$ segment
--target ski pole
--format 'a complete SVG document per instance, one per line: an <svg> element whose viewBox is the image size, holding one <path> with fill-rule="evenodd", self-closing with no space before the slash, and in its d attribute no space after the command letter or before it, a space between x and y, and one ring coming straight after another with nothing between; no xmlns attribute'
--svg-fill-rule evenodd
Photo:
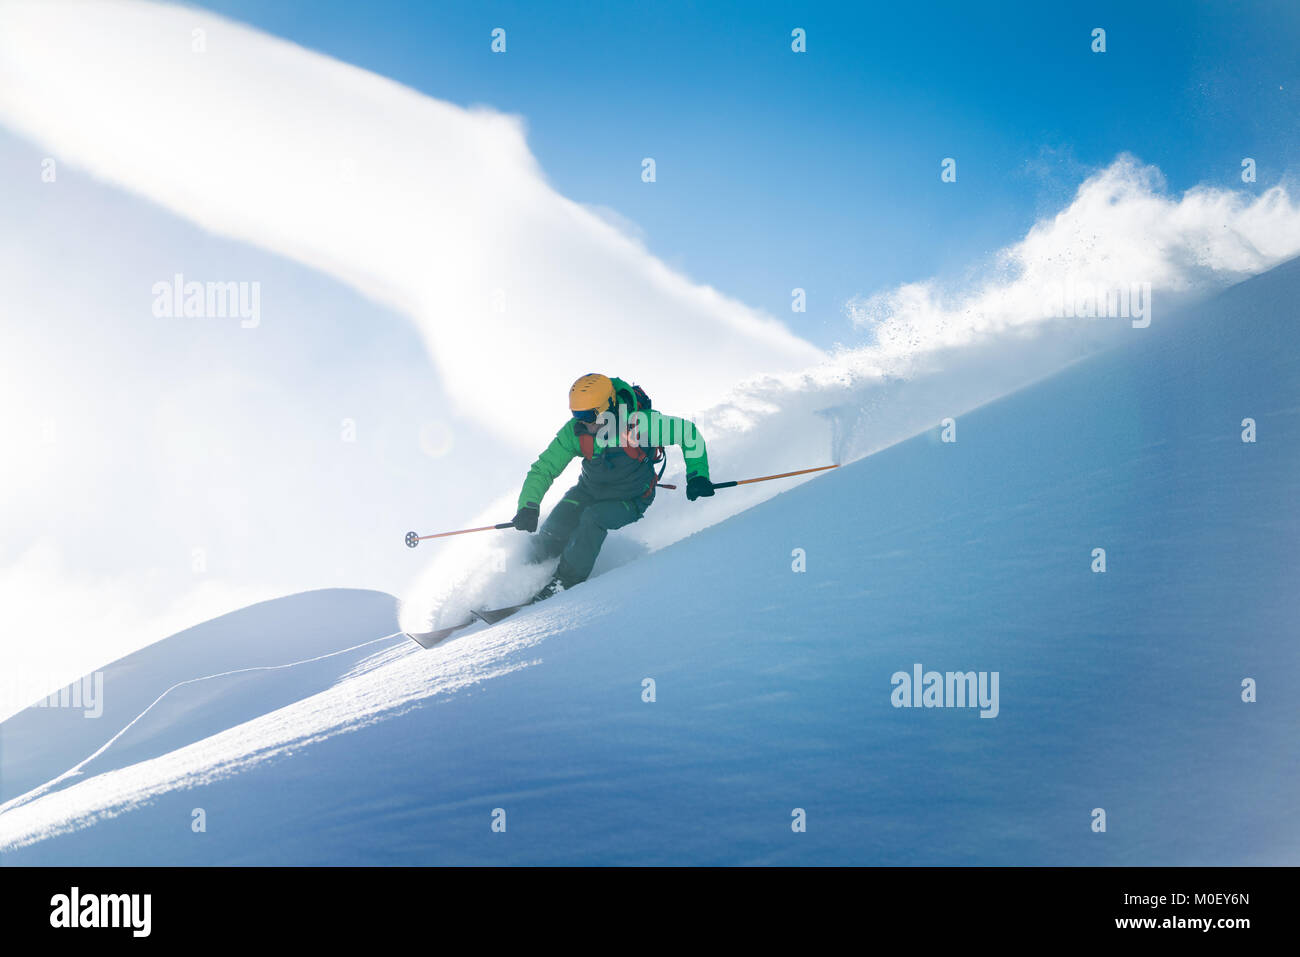
<svg viewBox="0 0 1300 957"><path fill-rule="evenodd" d="M839 464L812 468L766 476L712 484L714 489L728 488L746 484L754 483L836 468Z"/></svg>
<svg viewBox="0 0 1300 957"><path fill-rule="evenodd" d="M420 536L414 531L408 532L405 538L406 545L412 548L416 548L420 541L424 540L484 531L511 528L515 527L513 521L481 527Z"/></svg>

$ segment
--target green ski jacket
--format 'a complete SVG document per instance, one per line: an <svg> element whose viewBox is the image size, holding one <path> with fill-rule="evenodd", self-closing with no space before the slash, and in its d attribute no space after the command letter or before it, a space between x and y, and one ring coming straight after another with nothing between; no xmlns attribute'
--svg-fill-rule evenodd
<svg viewBox="0 0 1300 957"><path fill-rule="evenodd" d="M592 500L625 500L651 494L656 470L651 460L654 446L677 445L682 451L688 479L697 475L709 478L706 445L694 423L682 418L664 415L656 410L640 407L632 387L623 380L610 377L616 392L615 422L595 433L591 458L584 461L579 486ZM580 434L571 419L559 429L555 437L530 468L518 499L518 507L538 506L554 481L574 458L582 455Z"/></svg>

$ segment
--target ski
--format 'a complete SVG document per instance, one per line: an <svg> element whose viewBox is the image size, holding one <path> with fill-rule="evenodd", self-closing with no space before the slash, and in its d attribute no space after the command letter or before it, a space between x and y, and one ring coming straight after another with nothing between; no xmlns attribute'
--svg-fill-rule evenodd
<svg viewBox="0 0 1300 957"><path fill-rule="evenodd" d="M455 632L476 623L478 619L472 617L467 621L445 628L423 633L402 632L426 650L438 644Z"/></svg>
<svg viewBox="0 0 1300 957"><path fill-rule="evenodd" d="M531 601L522 604L495 609L485 610L471 610L471 613L486 624L493 625L507 618L532 604Z"/></svg>
<svg viewBox="0 0 1300 957"><path fill-rule="evenodd" d="M493 625L529 606L533 602L527 602L522 604L495 609L471 610L472 617L468 620L452 626L428 632L418 633L402 632L425 649L432 648L456 632L480 622Z"/></svg>

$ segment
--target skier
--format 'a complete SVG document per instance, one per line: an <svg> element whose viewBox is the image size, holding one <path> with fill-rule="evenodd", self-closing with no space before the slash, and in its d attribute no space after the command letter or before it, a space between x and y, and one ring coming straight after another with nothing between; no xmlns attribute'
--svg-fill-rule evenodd
<svg viewBox="0 0 1300 957"><path fill-rule="evenodd" d="M513 525L518 530L536 534L531 540L531 560L535 563L561 555L554 578L532 599L538 602L587 579L608 532L639 520L654 499L655 488L663 469L656 473L654 465L664 460L664 444L680 446L686 465L688 500L714 495L703 439L692 422L654 411L644 390L619 379L593 373L578 378L569 393L571 417L532 465L523 484ZM548 489L575 456L584 458L579 482L566 492L537 533L540 503Z"/></svg>

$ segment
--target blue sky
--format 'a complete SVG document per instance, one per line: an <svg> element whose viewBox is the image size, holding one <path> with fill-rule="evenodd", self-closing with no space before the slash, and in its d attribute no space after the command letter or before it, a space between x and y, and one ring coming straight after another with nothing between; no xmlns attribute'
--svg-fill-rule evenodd
<svg viewBox="0 0 1300 957"><path fill-rule="evenodd" d="M1024 233L1036 219L1063 206L1084 176L1126 150L1161 168L1174 192L1202 183L1238 187L1241 157L1256 158L1260 190L1282 178L1298 143L1300 6L1286 3L1003 4L433 3L384 0L365 3L212 1L203 6L460 105L487 104L527 119L530 146L558 191L577 201L610 207L642 227L649 249L688 275L769 311L821 346L854 339L841 313L844 300L898 283L958 273ZM788 292L796 285L809 290L808 314L791 315ZM940 183L939 162L948 155L958 159L958 183ZM808 30L808 53L791 53L788 34L795 25ZM656 184L640 182L640 159L648 155L659 164ZM507 54L489 52L490 30L507 29ZM1104 55L1089 49L1094 26L1108 31Z"/></svg>

